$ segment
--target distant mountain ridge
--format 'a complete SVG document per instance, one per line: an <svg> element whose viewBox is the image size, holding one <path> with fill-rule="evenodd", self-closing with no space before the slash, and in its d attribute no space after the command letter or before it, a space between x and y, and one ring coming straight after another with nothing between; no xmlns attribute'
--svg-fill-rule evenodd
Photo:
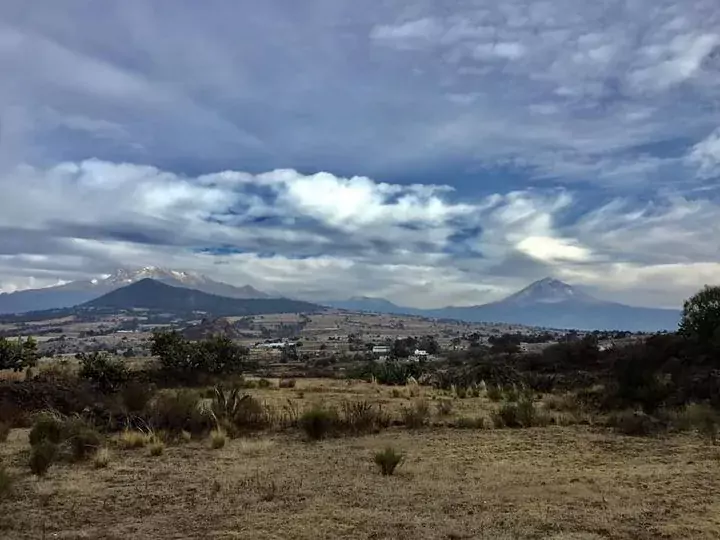
<svg viewBox="0 0 720 540"><path fill-rule="evenodd" d="M340 309L398 314L418 315L425 317L455 319L470 322L495 322L563 329L596 330L660 331L676 329L681 315L679 310L638 307L600 300L579 290L564 282L551 278L544 278L501 300L481 305L462 307L453 306L437 309L420 309L398 306L386 300L374 298L370 299L356 298L345 301L324 302L323 304Z"/></svg>
<svg viewBox="0 0 720 540"><path fill-rule="evenodd" d="M274 313L301 312L314 312L322 310L322 306L306 302L281 298L257 298L245 299L225 297L207 293L194 289L172 286L150 278L146 278L110 292L98 298L78 306L80 308L95 308L125 310L144 309L159 311L180 312L198 311L208 313L218 317L236 315L250 315Z"/></svg>
<svg viewBox="0 0 720 540"><path fill-rule="evenodd" d="M0 314L48 310L75 306L92 300L112 291L147 278L153 279L169 285L194 289L207 293L232 298L248 299L253 298L270 298L267 294L249 286L238 287L216 281L197 273L169 269L153 266L148 266L143 268L131 269L124 268L118 269L105 278L76 281L62 285L47 288L26 290L9 293L0 293Z"/></svg>

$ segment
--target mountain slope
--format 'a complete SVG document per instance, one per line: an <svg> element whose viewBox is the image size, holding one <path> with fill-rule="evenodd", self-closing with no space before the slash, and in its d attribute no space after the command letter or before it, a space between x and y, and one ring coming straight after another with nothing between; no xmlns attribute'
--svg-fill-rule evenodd
<svg viewBox="0 0 720 540"><path fill-rule="evenodd" d="M104 279L81 280L53 287L0 294L0 313L18 313L70 307L84 303L114 290L147 278L154 279L172 286L190 288L211 294L233 298L268 298L268 295L249 286L237 287L214 280L199 274L150 266L134 270L119 269Z"/></svg>
<svg viewBox="0 0 720 540"><path fill-rule="evenodd" d="M412 314L413 309L399 306L387 300L381 298L365 297L352 297L346 300L325 301L319 303L333 308L351 311L361 311L377 313L400 314Z"/></svg>
<svg viewBox="0 0 720 540"><path fill-rule="evenodd" d="M318 305L305 302L280 298L245 299L231 298L210 294L197 290L172 286L150 278L146 278L110 292L100 297L80 305L77 309L109 309L120 310L145 309L169 312L183 313L198 311L212 314L216 316L249 315L294 312L315 312L325 309Z"/></svg>
<svg viewBox="0 0 720 540"><path fill-rule="evenodd" d="M382 299L353 299L343 302L326 303L342 309L399 314L421 315L426 317L455 319L470 322L499 322L532 326L585 330L614 330L647 331L676 330L680 317L680 311L676 310L637 307L600 300L556 279L546 278L535 282L502 300L486 304L466 307L450 307L424 310L399 306Z"/></svg>

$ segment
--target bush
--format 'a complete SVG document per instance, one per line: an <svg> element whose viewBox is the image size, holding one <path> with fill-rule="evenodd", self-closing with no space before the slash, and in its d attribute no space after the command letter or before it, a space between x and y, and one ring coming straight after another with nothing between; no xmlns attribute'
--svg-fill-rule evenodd
<svg viewBox="0 0 720 540"><path fill-rule="evenodd" d="M279 388L295 388L296 384L296 380L294 379L280 379L279 384L278 383Z"/></svg>
<svg viewBox="0 0 720 540"><path fill-rule="evenodd" d="M545 425L549 422L548 418L537 410L532 400L527 397L522 397L517 403L506 403L501 406L499 410L493 413L493 422L496 427L518 428Z"/></svg>
<svg viewBox="0 0 720 540"><path fill-rule="evenodd" d="M398 452L392 447L388 446L383 451L375 453L374 461L379 468L383 476L389 476L393 474L397 466L403 461L404 457L402 453Z"/></svg>
<svg viewBox="0 0 720 540"><path fill-rule="evenodd" d="M126 429L119 435L118 442L121 447L127 449L131 449L142 448L148 443L150 438L149 435L140 431Z"/></svg>
<svg viewBox="0 0 720 540"><path fill-rule="evenodd" d="M210 432L210 437L211 447L214 449L219 449L225 446L227 437L225 432L220 429L216 429Z"/></svg>
<svg viewBox="0 0 720 540"><path fill-rule="evenodd" d="M14 483L14 477L9 474L6 470L4 466L0 466L0 502L8 498L12 495L13 491Z"/></svg>
<svg viewBox="0 0 720 540"><path fill-rule="evenodd" d="M96 430L80 421L75 421L72 425L68 426L67 439L70 448L72 459L76 461L82 461L95 454L102 443L102 437Z"/></svg>
<svg viewBox="0 0 720 540"><path fill-rule="evenodd" d="M107 353L103 352L94 352L89 354L85 353L80 353L76 356L80 361L80 367L79 376L92 382L101 392L106 393L115 392L121 388L129 379L129 372L123 361L113 357Z"/></svg>
<svg viewBox="0 0 720 540"><path fill-rule="evenodd" d="M122 403L125 410L129 413L139 413L145 410L152 398L155 390L149 385L138 381L130 381L122 388L121 393Z"/></svg>
<svg viewBox="0 0 720 540"><path fill-rule="evenodd" d="M356 434L365 433L376 432L389 425L389 418L383 412L380 405L375 405L366 401L359 401L353 402L347 401L342 403L341 410L340 427Z"/></svg>
<svg viewBox="0 0 720 540"><path fill-rule="evenodd" d="M0 422L0 442L5 442L8 438L11 428L11 424L8 422Z"/></svg>
<svg viewBox="0 0 720 540"><path fill-rule="evenodd" d="M660 422L656 419L640 411L627 410L616 413L609 418L609 425L613 427L617 431L625 435L636 436L648 436L656 433L661 430Z"/></svg>
<svg viewBox="0 0 720 540"><path fill-rule="evenodd" d="M51 412L44 412L37 416L32 426L29 436L29 441L32 447L44 442L49 442L56 445L63 441L63 418L56 414Z"/></svg>
<svg viewBox="0 0 720 540"><path fill-rule="evenodd" d="M487 385L487 396L491 401L496 402L501 401L503 397L503 393L501 387L494 385Z"/></svg>
<svg viewBox="0 0 720 540"><path fill-rule="evenodd" d="M261 389L266 389L272 387L272 385L271 381L265 378L262 378L257 381L257 387Z"/></svg>
<svg viewBox="0 0 720 540"><path fill-rule="evenodd" d="M430 417L430 409L427 401L422 399L421 400L417 400L409 407L404 407L402 411L403 422L408 428L415 429L420 428L428 424Z"/></svg>
<svg viewBox="0 0 720 540"><path fill-rule="evenodd" d="M265 429L273 424L273 418L270 409L254 397L247 395L240 400L235 410L228 418L231 424L240 431L249 431Z"/></svg>
<svg viewBox="0 0 720 540"><path fill-rule="evenodd" d="M211 412L200 408L200 402L198 394L190 390L181 390L174 392L166 392L158 394L150 408L150 423L155 430L165 430L178 437L184 429L195 435L209 432L212 428L214 423Z"/></svg>
<svg viewBox="0 0 720 540"><path fill-rule="evenodd" d="M156 438L149 446L149 454L154 457L158 457L158 456L162 455L165 449L165 446L164 442Z"/></svg>
<svg viewBox="0 0 720 540"><path fill-rule="evenodd" d="M696 430L702 435L708 438L715 445L717 441L718 427L720 423L720 414L714 409L708 405L694 403L688 405L680 412L676 415L675 424L679 429L688 430Z"/></svg>
<svg viewBox="0 0 720 540"><path fill-rule="evenodd" d="M59 453L59 449L57 444L46 440L43 440L32 446L29 459L29 466L32 473L39 477L44 476L47 472L52 464L56 461Z"/></svg>
<svg viewBox="0 0 720 540"><path fill-rule="evenodd" d="M459 429L485 429L488 427L486 424L485 418L481 417L472 418L468 417L461 417L455 422L455 427Z"/></svg>
<svg viewBox="0 0 720 540"><path fill-rule="evenodd" d="M334 429L338 420L336 411L329 409L325 409L320 406L315 406L302 414L299 421L301 429L304 431L310 440L320 440L328 436Z"/></svg>

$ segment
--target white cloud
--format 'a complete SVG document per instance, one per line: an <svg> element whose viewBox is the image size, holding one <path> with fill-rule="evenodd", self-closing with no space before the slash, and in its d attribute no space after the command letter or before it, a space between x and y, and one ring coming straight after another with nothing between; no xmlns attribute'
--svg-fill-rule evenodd
<svg viewBox="0 0 720 540"><path fill-rule="evenodd" d="M698 173L703 177L711 178L720 176L720 128L718 128L705 139L693 146L688 156L689 162L698 167Z"/></svg>

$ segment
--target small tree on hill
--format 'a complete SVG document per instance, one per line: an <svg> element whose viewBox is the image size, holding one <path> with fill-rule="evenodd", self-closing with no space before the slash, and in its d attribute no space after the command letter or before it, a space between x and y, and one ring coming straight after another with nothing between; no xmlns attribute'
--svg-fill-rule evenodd
<svg viewBox="0 0 720 540"><path fill-rule="evenodd" d="M679 333L686 337L695 339L700 343L706 345L720 345L720 286L707 286L687 300L684 304L683 313L679 328Z"/></svg>
<svg viewBox="0 0 720 540"><path fill-rule="evenodd" d="M31 367L35 366L39 357L37 350L37 343L32 337L28 337L25 341L19 338L14 342L5 338L0 338L0 369L11 369L15 371L20 371L27 367Z"/></svg>

